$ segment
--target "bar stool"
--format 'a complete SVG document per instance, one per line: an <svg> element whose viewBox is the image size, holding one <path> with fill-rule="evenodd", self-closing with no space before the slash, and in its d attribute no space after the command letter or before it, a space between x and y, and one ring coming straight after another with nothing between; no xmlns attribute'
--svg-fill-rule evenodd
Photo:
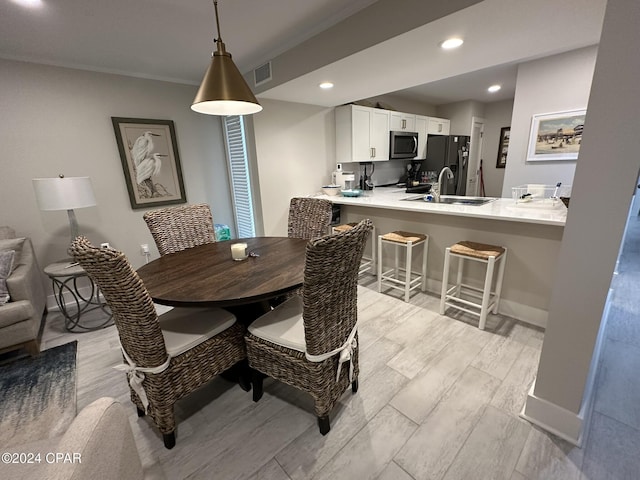
<svg viewBox="0 0 640 480"><path fill-rule="evenodd" d="M363 256L362 260L360 265L359 274L361 274L368 271L371 275L376 275L376 240L375 242L376 234L376 230L374 225L372 231L370 238L373 240L371 241L372 247L372 253L371 257ZM352 223L343 224L332 226L331 231L333 233L340 233L349 230L357 225L357 222L350 222Z"/></svg>
<svg viewBox="0 0 640 480"><path fill-rule="evenodd" d="M484 330L488 312L497 313L500 299L507 252L507 248L503 247L467 241L463 241L446 248L445 254L440 305L440 314L444 314L447 306L475 315L479 317L479 329ZM487 265L483 289L462 283L463 264L466 259L482 263ZM458 257L458 266L456 282L450 289L448 283L450 261L451 257ZM494 270L496 262L500 262L494 291L491 290L493 279ZM473 298L481 299L481 303L461 298L461 294Z"/></svg>
<svg viewBox="0 0 640 480"><path fill-rule="evenodd" d="M428 235L401 231L395 231L382 235L378 236L378 253L377 262L378 292L381 292L383 284L390 287L404 291L405 302L409 301L411 291L419 287L423 292L426 291L426 280L428 248ZM395 245L395 263L394 268L382 272L382 248L383 244ZM412 279L412 273L411 269L412 261L412 254L413 246L423 245L423 257L421 274ZM406 250L405 261L405 272L404 279L400 279L399 256L399 248L403 246Z"/></svg>

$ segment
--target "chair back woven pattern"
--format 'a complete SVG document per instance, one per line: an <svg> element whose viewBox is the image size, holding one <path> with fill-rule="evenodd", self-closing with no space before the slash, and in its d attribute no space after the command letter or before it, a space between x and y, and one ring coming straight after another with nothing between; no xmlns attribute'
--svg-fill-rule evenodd
<svg viewBox="0 0 640 480"><path fill-rule="evenodd" d="M160 254L165 255L208 243L214 243L216 240L213 220L210 208L206 203L165 208L146 212L143 217L153 237Z"/></svg>
<svg viewBox="0 0 640 480"><path fill-rule="evenodd" d="M309 240L326 235L332 218L332 203L328 200L309 197L300 197L291 199L288 217L288 237L293 238L300 238Z"/></svg>
<svg viewBox="0 0 640 480"><path fill-rule="evenodd" d="M68 251L93 280L102 293L112 312L122 345L128 354L137 365L144 367L156 367L166 362L167 354L155 307L142 281L133 269L124 254L114 249L94 247L85 236L79 236L74 241Z"/></svg>
<svg viewBox="0 0 640 480"><path fill-rule="evenodd" d="M367 219L360 222L357 226L342 233L326 236L313 240L307 245L304 275L303 302L303 313L306 347L309 354L316 355L323 354L341 346L346 340L357 321L357 286L360 263L367 239L373 227L371 220Z"/></svg>

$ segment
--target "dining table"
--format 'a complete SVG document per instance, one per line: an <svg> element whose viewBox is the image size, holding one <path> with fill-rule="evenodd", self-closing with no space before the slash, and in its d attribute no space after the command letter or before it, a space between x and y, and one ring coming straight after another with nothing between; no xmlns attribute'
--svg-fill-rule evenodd
<svg viewBox="0 0 640 480"><path fill-rule="evenodd" d="M308 240L285 237L252 237L205 244L162 256L139 268L137 272L154 302L163 305L178 307L220 307L230 310L244 323L249 323L270 309L270 302L303 285L305 253ZM231 245L246 242L248 257L239 261L232 258Z"/></svg>

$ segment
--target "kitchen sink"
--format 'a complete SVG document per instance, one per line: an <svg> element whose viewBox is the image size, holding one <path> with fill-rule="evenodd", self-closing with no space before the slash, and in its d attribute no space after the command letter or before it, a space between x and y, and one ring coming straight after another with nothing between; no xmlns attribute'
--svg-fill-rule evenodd
<svg viewBox="0 0 640 480"><path fill-rule="evenodd" d="M465 196L458 196L442 195L437 202L433 201L432 203L452 204L459 205L468 205L479 206L496 200L496 198L479 197ZM425 201L425 195L418 195L417 196L407 197L402 200L409 201Z"/></svg>

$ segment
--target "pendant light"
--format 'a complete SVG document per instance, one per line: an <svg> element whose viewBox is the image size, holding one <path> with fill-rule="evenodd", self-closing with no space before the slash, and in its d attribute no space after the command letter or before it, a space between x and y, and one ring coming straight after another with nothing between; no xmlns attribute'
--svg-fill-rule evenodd
<svg viewBox="0 0 640 480"><path fill-rule="evenodd" d="M214 5L218 38L213 40L217 45L217 49L212 55L211 63L204 77L191 108L193 110L200 113L212 115L243 115L256 113L262 110L262 106L258 102L242 75L233 62L231 54L225 50L225 45L221 39L217 5L217 0L213 0Z"/></svg>

